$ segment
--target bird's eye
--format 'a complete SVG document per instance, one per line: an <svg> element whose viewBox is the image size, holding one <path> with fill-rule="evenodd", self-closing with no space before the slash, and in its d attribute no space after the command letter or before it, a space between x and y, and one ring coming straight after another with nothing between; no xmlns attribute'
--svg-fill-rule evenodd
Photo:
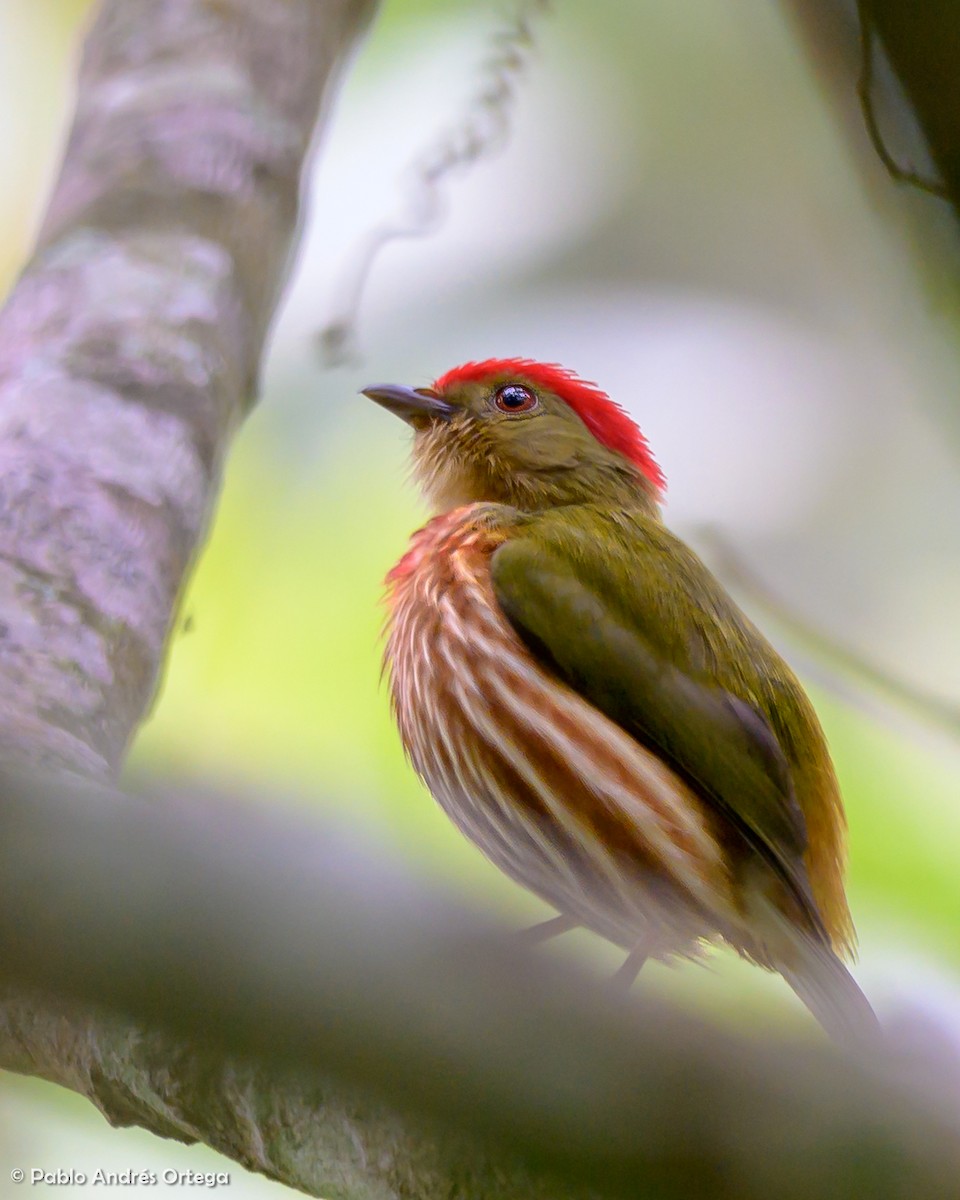
<svg viewBox="0 0 960 1200"><path fill-rule="evenodd" d="M529 388L519 384L506 384L498 389L495 394L494 399L497 408L503 412L514 413L529 411L537 407L539 402L535 393Z"/></svg>

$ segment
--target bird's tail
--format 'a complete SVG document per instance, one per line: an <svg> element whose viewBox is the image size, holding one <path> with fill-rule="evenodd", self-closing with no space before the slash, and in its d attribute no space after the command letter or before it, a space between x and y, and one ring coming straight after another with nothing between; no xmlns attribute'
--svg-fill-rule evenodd
<svg viewBox="0 0 960 1200"><path fill-rule="evenodd" d="M862 1049L876 1044L882 1035L881 1027L871 1006L850 972L828 944L794 925L771 904L765 914L767 927L773 922L777 936L769 938L768 945L776 947L775 967L831 1038L846 1047Z"/></svg>

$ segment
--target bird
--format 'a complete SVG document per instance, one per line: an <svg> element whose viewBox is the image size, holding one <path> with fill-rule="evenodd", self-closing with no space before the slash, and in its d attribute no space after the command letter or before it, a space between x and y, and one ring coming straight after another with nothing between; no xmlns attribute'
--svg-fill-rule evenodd
<svg viewBox="0 0 960 1200"><path fill-rule="evenodd" d="M855 934L845 894L846 822L837 780L819 719L794 673L694 552L662 523L664 476L633 417L595 384L554 363L509 357L467 362L422 388L378 383L361 392L413 428L412 471L433 513L387 576L384 667L401 741L414 770L457 827L502 871L550 905L558 914L538 928L545 936L583 926L627 952L620 975L630 985L647 959L669 962L700 958L709 944L724 944L763 969L779 972L831 1037L850 1045L880 1030L871 1007L844 963L855 950Z"/></svg>

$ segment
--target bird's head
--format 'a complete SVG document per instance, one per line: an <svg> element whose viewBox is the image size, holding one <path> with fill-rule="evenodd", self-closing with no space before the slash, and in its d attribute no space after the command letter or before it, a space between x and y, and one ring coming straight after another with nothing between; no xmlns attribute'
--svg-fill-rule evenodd
<svg viewBox="0 0 960 1200"><path fill-rule="evenodd" d="M597 502L654 510L665 482L638 427L622 408L596 387L559 366L520 358L469 363L449 371L425 389L380 384L364 388L363 393L406 421L415 430L414 469L426 495L438 512L464 504L482 501L504 503L529 511L574 503Z"/></svg>

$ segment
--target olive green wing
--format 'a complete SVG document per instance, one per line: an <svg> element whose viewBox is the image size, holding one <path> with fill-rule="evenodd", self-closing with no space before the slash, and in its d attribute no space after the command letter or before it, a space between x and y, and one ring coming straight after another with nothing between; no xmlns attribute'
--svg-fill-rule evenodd
<svg viewBox="0 0 960 1200"><path fill-rule="evenodd" d="M491 565L494 594L507 619L539 661L628 733L664 759L728 820L789 886L818 933L825 934L802 860L807 843L805 820L794 792L790 765L767 719L748 699L714 680L739 677L743 663L722 661L726 652L734 661L744 650L737 635L727 650L721 632L720 589L702 566L703 581L691 575L693 557L673 559L673 539L652 544L639 532L605 537L606 530L590 524L566 527L562 519L546 519L523 529L494 552ZM703 644L709 645L709 664L704 661Z"/></svg>

